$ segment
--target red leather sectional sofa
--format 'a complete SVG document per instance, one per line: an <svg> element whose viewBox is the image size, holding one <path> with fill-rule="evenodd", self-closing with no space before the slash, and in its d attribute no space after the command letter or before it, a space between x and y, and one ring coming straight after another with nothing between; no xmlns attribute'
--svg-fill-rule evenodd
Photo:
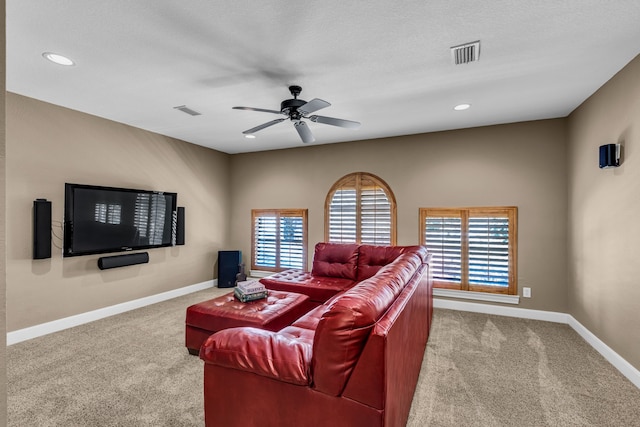
<svg viewBox="0 0 640 427"><path fill-rule="evenodd" d="M310 300L320 304L325 302L336 294L352 287L357 283L376 274L380 268L394 261L398 256L407 251L416 249L412 246L379 246L350 244L318 243L315 247L312 272L293 269L284 271L259 280L269 289L301 293L309 296Z"/></svg>
<svg viewBox="0 0 640 427"><path fill-rule="evenodd" d="M319 243L315 249L312 273L289 271L261 280L268 288L306 294L320 304L292 324L276 332L253 328L230 328L211 335L201 348L200 357L205 361L204 376L205 420L207 426L364 426L404 426L407 420L428 337L432 313L432 288L429 271L429 256L425 248L420 246L392 247Z"/></svg>

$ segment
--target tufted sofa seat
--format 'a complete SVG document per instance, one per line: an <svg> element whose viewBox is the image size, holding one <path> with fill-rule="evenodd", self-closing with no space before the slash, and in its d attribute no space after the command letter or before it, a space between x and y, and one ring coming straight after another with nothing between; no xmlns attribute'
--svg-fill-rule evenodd
<svg viewBox="0 0 640 427"><path fill-rule="evenodd" d="M340 277L320 276L314 276L313 273L295 269L290 269L259 280L269 289L272 290L300 293L309 296L310 300L319 304L326 301L336 294L351 287L356 283L355 280Z"/></svg>
<svg viewBox="0 0 640 427"><path fill-rule="evenodd" d="M357 266L350 274L355 274L352 287L338 293L291 324L277 331L248 327L227 329L211 335L201 348L200 356L204 363L205 422L207 426L318 426L347 427L404 426L407 420L428 337L432 313L432 290L429 269L429 255L423 246L394 248L368 247L364 252L372 264L362 272L362 277L374 274L359 281ZM346 271L337 266L326 265L335 275ZM382 266L394 253L396 258ZM334 249L320 246L320 251Z"/></svg>

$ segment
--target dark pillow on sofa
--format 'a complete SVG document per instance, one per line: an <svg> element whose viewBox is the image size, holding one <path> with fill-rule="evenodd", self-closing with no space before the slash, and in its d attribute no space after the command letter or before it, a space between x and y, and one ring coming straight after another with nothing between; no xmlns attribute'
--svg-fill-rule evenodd
<svg viewBox="0 0 640 427"><path fill-rule="evenodd" d="M316 243L313 261L312 275L317 276L325 276L342 278L346 278L352 280L356 280L359 245L355 244L327 243Z"/></svg>

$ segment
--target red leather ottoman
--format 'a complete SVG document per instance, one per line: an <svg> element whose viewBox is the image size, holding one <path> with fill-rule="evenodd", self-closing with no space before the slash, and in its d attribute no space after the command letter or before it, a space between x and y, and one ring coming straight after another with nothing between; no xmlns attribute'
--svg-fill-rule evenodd
<svg viewBox="0 0 640 427"><path fill-rule="evenodd" d="M291 292L283 292L270 290L267 298L245 303L238 301L234 296L233 292L214 299L195 304L187 308L186 313L185 344L190 354L198 355L201 346L208 337L214 333L221 330L236 327L255 327L272 331L277 331L292 323L316 305L309 303L309 296Z"/></svg>

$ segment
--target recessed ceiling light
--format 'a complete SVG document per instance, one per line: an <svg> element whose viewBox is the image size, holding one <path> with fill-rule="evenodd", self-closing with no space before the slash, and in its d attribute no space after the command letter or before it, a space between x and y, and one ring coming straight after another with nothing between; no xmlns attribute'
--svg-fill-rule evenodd
<svg viewBox="0 0 640 427"><path fill-rule="evenodd" d="M247 134L246 133L245 138L251 139L255 139L256 137L255 135L251 134Z"/></svg>
<svg viewBox="0 0 640 427"><path fill-rule="evenodd" d="M454 110L459 111L465 110L470 108L471 105L469 104L459 104L454 107Z"/></svg>
<svg viewBox="0 0 640 427"><path fill-rule="evenodd" d="M44 58L50 61L60 65L70 66L75 65L74 61L62 55L50 52L44 52L42 55Z"/></svg>

